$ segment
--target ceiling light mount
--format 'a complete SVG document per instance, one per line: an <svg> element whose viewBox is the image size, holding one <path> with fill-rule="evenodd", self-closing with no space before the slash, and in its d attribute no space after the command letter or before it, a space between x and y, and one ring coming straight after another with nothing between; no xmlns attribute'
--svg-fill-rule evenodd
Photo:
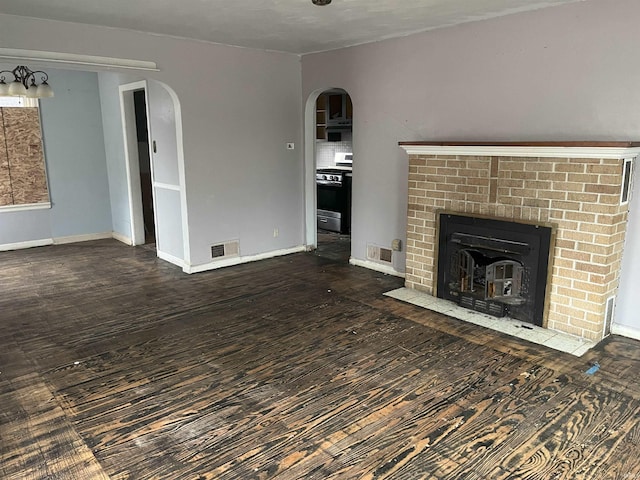
<svg viewBox="0 0 640 480"><path fill-rule="evenodd" d="M0 96L22 96L32 98L42 98L53 97L54 93L48 83L48 74L43 71L33 71L25 66L20 65L12 70L6 70L0 71ZM6 78L3 74L9 74L13 75L13 80L9 84L5 83Z"/></svg>
<svg viewBox="0 0 640 480"><path fill-rule="evenodd" d="M330 4L332 0L312 0L312 3L315 5L322 6Z"/></svg>

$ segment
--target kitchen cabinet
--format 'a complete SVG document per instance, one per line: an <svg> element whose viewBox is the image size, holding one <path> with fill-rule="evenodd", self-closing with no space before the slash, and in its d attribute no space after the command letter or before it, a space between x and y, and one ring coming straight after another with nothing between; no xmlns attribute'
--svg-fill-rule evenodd
<svg viewBox="0 0 640 480"><path fill-rule="evenodd" d="M334 131L338 129L342 131L346 130L350 130L353 116L353 108L351 99L348 94L337 92L325 92L319 96L316 102L316 140L325 140L329 139L327 130Z"/></svg>
<svg viewBox="0 0 640 480"><path fill-rule="evenodd" d="M345 93L330 93L326 94L328 98L326 102L328 106L328 119L329 123L340 120L352 120L352 111L353 109L351 100L349 95Z"/></svg>
<svg viewBox="0 0 640 480"><path fill-rule="evenodd" d="M321 94L318 98L316 102L316 140L325 140L327 136L326 134L327 118L327 101L326 94Z"/></svg>

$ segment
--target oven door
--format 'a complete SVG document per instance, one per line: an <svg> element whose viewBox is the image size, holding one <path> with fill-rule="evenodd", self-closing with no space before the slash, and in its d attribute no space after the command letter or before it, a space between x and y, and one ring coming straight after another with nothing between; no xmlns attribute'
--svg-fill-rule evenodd
<svg viewBox="0 0 640 480"><path fill-rule="evenodd" d="M317 207L319 210L323 210L343 213L346 207L347 202L346 195L346 189L341 185L330 185L319 183L317 183Z"/></svg>

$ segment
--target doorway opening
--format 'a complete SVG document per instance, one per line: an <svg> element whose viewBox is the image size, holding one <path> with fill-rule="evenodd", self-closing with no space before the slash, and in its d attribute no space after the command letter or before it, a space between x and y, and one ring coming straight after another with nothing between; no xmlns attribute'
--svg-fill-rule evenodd
<svg viewBox="0 0 640 480"><path fill-rule="evenodd" d="M353 164L352 134L353 110L351 98L344 89L331 89L322 92L316 99L314 113L314 145L316 198L315 213L316 221L317 255L341 262L349 262L351 247Z"/></svg>
<svg viewBox="0 0 640 480"><path fill-rule="evenodd" d="M129 199L131 234L131 245L147 245L155 248L157 240L155 216L153 185L153 167L150 150L148 113L147 86L145 81L119 86L120 94L123 135L125 142L125 154Z"/></svg>
<svg viewBox="0 0 640 480"><path fill-rule="evenodd" d="M187 273L191 273L189 239L186 205L184 164L180 102L174 91L166 85L159 82L143 80L119 86L127 182L130 229L130 244L136 246L152 240L149 234L154 233L155 243L146 244L154 249L157 257L181 267ZM137 122L141 123L146 115L147 136L141 135L140 145L138 141ZM145 106L139 99L137 116L134 95L138 91L143 91ZM151 186L142 187L141 173L150 174ZM148 189L152 193L145 196L147 207L143 213L143 196L142 188ZM145 165L148 154L149 160L148 169Z"/></svg>
<svg viewBox="0 0 640 480"><path fill-rule="evenodd" d="M144 89L133 91L135 122L138 158L142 204L142 208L144 231L144 245L155 245L155 227L153 201L153 193L151 167L151 160L149 152L149 140L147 116L146 97Z"/></svg>

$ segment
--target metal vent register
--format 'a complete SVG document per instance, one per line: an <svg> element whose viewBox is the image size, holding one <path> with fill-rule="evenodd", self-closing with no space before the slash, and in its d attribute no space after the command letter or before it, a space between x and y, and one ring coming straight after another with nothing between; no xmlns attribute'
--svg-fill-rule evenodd
<svg viewBox="0 0 640 480"><path fill-rule="evenodd" d="M223 243L214 245L211 246L211 258L215 258L234 257L239 255L239 241L235 240Z"/></svg>

